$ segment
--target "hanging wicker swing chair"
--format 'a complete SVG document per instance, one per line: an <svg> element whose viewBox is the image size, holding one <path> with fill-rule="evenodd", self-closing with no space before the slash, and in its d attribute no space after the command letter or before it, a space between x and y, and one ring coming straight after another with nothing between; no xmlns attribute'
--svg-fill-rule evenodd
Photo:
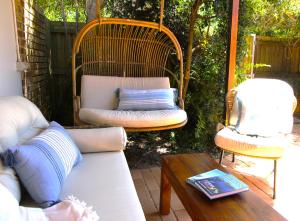
<svg viewBox="0 0 300 221"><path fill-rule="evenodd" d="M161 8L160 23L142 21L116 18L98 18L86 24L80 31L76 37L72 51L72 70L73 92L74 121L76 125L113 126L122 126L128 131L153 131L177 128L184 126L187 121L187 116L184 110L184 102L182 98L183 84L183 57L181 47L174 34L166 27L162 24L164 0L161 0ZM170 80L168 76L173 76L178 84L178 88L177 108L162 110L121 110L117 109L119 100L117 93L121 88L140 90L161 89L170 89ZM166 68L167 60L171 54L176 54L179 63L180 75L176 79L176 75Z"/></svg>

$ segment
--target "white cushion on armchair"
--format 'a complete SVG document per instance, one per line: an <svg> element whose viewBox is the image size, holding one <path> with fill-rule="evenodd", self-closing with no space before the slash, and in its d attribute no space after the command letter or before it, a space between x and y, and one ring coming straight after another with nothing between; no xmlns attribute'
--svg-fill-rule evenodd
<svg viewBox="0 0 300 221"><path fill-rule="evenodd" d="M231 126L235 126L235 130L244 135L255 135L268 137L272 136L276 136L280 134L287 134L291 133L293 126L293 108L295 100L293 90L290 85L283 81L275 79L267 79L259 78L248 80L240 84L235 90L237 91L233 106L233 110L231 114L237 123L232 125L233 120L230 119Z"/></svg>

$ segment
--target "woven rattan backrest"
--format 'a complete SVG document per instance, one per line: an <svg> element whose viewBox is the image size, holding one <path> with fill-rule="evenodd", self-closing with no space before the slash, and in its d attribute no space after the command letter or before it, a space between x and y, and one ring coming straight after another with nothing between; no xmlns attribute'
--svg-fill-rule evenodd
<svg viewBox="0 0 300 221"><path fill-rule="evenodd" d="M160 30L160 26L155 23L136 21L123 19L101 19L100 22L94 22L94 25L87 29L77 44L77 51L80 50L82 61L82 68L83 74L93 75L110 76L135 77L163 77L165 73L166 62L170 53L178 53L179 58L181 53L180 49L176 48L177 41L170 31L166 32Z"/></svg>
<svg viewBox="0 0 300 221"><path fill-rule="evenodd" d="M173 33L163 25L157 23L124 19L108 18L102 18L93 20L83 27L76 37L73 47L72 56L73 92L76 97L76 75L78 67L76 57L77 53L81 55L81 65L82 73L86 75L116 76L125 77L164 77L166 72L166 65L168 57L172 53L176 54L179 62L180 72L180 76L177 77L177 81L180 85L179 90L179 97L182 98L183 66L182 52L179 44Z"/></svg>
<svg viewBox="0 0 300 221"><path fill-rule="evenodd" d="M147 27L139 27L131 25L109 24L98 26L88 32L83 39L80 48L82 59L82 68L83 74L107 76L136 77L163 77L165 74L165 66L170 52L176 53L175 49L171 41L166 34L158 30Z"/></svg>

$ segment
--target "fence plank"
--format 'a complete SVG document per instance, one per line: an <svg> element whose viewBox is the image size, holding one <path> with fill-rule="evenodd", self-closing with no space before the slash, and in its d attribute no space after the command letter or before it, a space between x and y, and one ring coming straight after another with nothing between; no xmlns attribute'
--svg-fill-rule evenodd
<svg viewBox="0 0 300 221"><path fill-rule="evenodd" d="M278 74L284 74L295 75L300 73L300 58L299 60L300 49L299 45L294 45L296 39L289 39L261 36L257 36L256 40L255 55L254 64L264 64L271 65L270 69L266 67L262 68L255 68L256 75L261 76L271 75Z"/></svg>

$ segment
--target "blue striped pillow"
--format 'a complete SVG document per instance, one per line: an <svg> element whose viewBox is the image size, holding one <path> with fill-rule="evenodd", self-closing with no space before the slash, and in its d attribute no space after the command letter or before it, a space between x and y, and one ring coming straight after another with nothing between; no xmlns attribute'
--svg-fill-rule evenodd
<svg viewBox="0 0 300 221"><path fill-rule="evenodd" d="M176 107L176 103L175 105L176 97L173 95L176 93L176 89L172 88L166 89L150 89L146 90L132 89L122 89L122 87L119 91L119 103L118 110L158 110L175 109Z"/></svg>
<svg viewBox="0 0 300 221"><path fill-rule="evenodd" d="M26 144L9 148L1 157L5 165L13 167L15 169L23 184L33 199L43 207L51 206L57 202L63 184L65 179L75 164L76 165L82 158L82 157L76 145L62 126L55 122L51 122L49 127L40 134L29 141Z"/></svg>

